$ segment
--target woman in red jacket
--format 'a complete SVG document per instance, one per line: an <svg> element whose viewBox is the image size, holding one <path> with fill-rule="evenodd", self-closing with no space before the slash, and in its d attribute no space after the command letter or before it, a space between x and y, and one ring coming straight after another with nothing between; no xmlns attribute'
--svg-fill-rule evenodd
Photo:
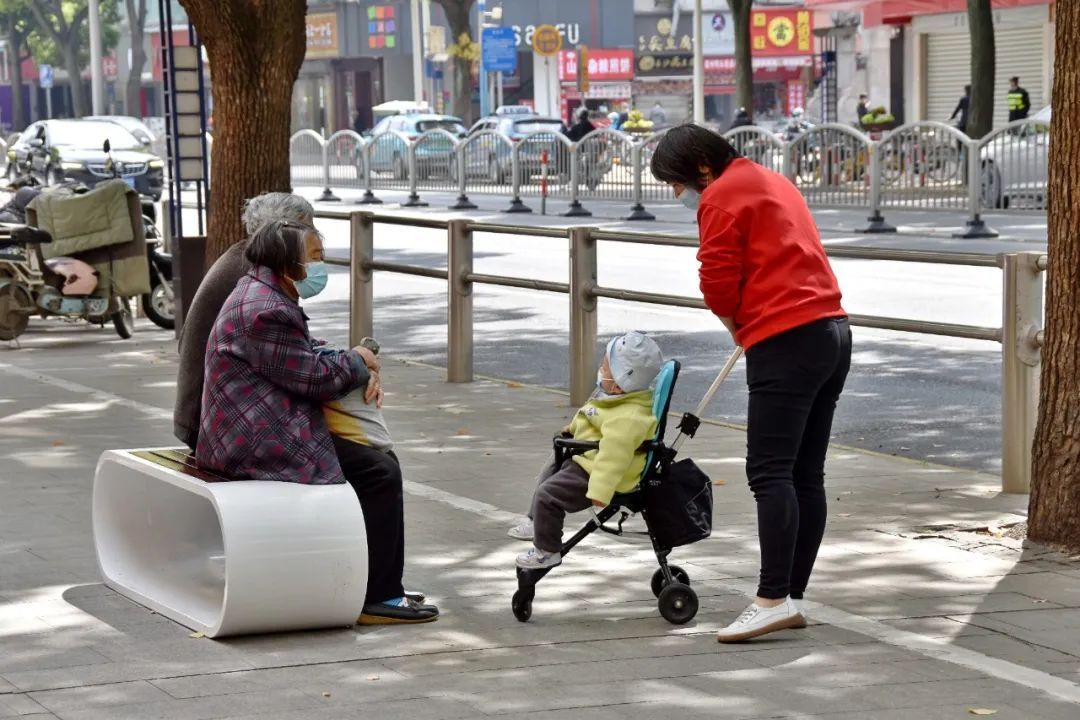
<svg viewBox="0 0 1080 720"><path fill-rule="evenodd" d="M742 157L718 134L692 124L672 128L659 142L650 165L655 178L670 185L680 202L697 212L700 241L698 256L700 287L706 303L745 350L749 394L746 473L757 507L761 568L757 596L737 619L718 633L719 642L737 642L785 628L802 628L806 624L799 607L823 536L826 520L824 466L835 407L850 368L851 334L840 293L813 218L799 190L784 177Z"/></svg>

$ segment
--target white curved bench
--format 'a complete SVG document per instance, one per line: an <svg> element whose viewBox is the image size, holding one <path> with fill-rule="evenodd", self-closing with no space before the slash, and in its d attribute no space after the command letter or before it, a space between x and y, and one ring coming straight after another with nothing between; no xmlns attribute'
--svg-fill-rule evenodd
<svg viewBox="0 0 1080 720"><path fill-rule="evenodd" d="M316 485L261 481L224 481L195 467L186 449L106 450L97 464L93 492L93 533L98 565L106 585L123 595L208 637L353 625L362 610L368 575L366 531L361 507L350 484Z"/></svg>

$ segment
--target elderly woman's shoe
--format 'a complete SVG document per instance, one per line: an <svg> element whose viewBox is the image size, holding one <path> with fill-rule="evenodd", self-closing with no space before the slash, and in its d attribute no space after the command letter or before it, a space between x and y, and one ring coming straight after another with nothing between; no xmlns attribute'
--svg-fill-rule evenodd
<svg viewBox="0 0 1080 720"><path fill-rule="evenodd" d="M439 611L435 605L422 605L406 597L398 599L380 603L372 603L365 605L357 621L361 625L404 624L416 624L434 621L439 617Z"/></svg>

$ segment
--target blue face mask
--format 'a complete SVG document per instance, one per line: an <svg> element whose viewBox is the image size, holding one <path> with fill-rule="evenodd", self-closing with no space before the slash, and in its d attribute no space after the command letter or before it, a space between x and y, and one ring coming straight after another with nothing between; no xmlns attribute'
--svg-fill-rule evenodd
<svg viewBox="0 0 1080 720"><path fill-rule="evenodd" d="M316 261L305 264L306 276L303 280L295 281L295 285L300 298L307 299L316 296L324 290L328 281L328 272L325 263L321 261Z"/></svg>
<svg viewBox="0 0 1080 720"><path fill-rule="evenodd" d="M685 187L682 193L677 198L681 203L689 209L694 210L698 209L700 198L700 193L696 190L689 187Z"/></svg>

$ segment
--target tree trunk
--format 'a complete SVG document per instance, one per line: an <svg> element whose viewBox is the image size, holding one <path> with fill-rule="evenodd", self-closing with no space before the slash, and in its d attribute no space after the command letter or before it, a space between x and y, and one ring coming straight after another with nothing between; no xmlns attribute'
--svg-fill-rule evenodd
<svg viewBox="0 0 1080 720"><path fill-rule="evenodd" d="M750 33L750 20L752 0L728 0L732 21L734 25L735 45L736 91L736 105L745 109L752 119L754 113L753 94L753 72Z"/></svg>
<svg viewBox="0 0 1080 720"><path fill-rule="evenodd" d="M265 192L290 190L289 144L293 88L306 50L305 22L306 0L181 0L203 43L213 72L214 138L212 149L211 200L207 247L207 267L232 245L244 239L240 212L245 200Z"/></svg>
<svg viewBox="0 0 1080 720"><path fill-rule="evenodd" d="M7 40L11 61L11 79L13 115L12 120L12 131L21 132L27 126L26 109L23 99L22 52L24 40L22 33L18 30L16 20L12 17L8 17Z"/></svg>
<svg viewBox="0 0 1080 720"><path fill-rule="evenodd" d="M971 138L980 138L989 133L993 125L994 92L995 82L995 41L991 8L991 0L968 0L968 20L970 36L972 88L968 120L966 131Z"/></svg>
<svg viewBox="0 0 1080 720"><path fill-rule="evenodd" d="M131 62L125 90L125 113L131 116L141 117L141 103L142 73L147 58L144 46L144 30L146 14L146 0L126 0L131 39Z"/></svg>
<svg viewBox="0 0 1080 720"><path fill-rule="evenodd" d="M1080 116L1069 112L1055 113L1051 127L1049 166L1049 264L1045 310L1046 317L1041 379L1040 412L1034 440L1033 474L1029 508L1029 539L1080 552L1080 242L1074 230L1080 225ZM1074 40L1080 32L1080 3L1058 3L1056 26L1056 52L1053 97L1057 108L1073 108L1080 102L1080 45Z"/></svg>
<svg viewBox="0 0 1080 720"><path fill-rule="evenodd" d="M85 89L82 77L82 70L78 56L78 48L72 43L66 43L62 49L65 65L68 77L72 101L72 117L78 118L88 115L87 100Z"/></svg>
<svg viewBox="0 0 1080 720"><path fill-rule="evenodd" d="M454 57L453 71L452 114L465 120L468 125L472 120L472 101L471 61L463 57ZM470 17L473 0L438 0L446 15L449 28L448 46L454 44L462 34L471 35Z"/></svg>

